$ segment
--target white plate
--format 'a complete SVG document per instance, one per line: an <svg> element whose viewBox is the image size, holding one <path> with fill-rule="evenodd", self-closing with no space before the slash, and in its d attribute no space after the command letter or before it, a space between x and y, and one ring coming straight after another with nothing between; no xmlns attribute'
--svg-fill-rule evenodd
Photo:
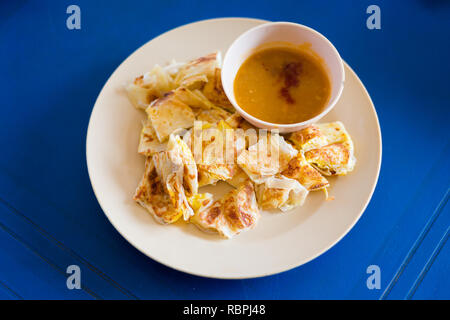
<svg viewBox="0 0 450 320"><path fill-rule="evenodd" d="M260 20L231 18L201 21L180 27L163 34L147 43L132 54L116 69L103 88L93 109L88 129L86 151L89 174L95 194L105 214L116 229L134 246L143 253L155 260L174 269L201 276L219 278L248 278L270 275L294 268L315 258L336 244L355 224L365 209L371 197L377 181L381 160L381 134L376 112L367 92L355 73L345 64L346 79L344 91L338 104L322 121L341 120L353 137L358 162L354 171L347 176L331 179L330 194L336 199L327 203L322 192L311 193L304 206L286 213L276 213L262 212L262 217L255 229L237 236L231 240L222 240L217 236L201 232L195 226L182 223L166 226L160 225L142 208L131 199L144 169L144 157L137 153L138 140L144 113L137 110L129 103L123 88L124 84L151 68L155 63L164 64L173 58L181 62L219 49L224 53L235 38L248 29L266 21ZM218 197L228 190L228 186L224 183L212 189Z"/></svg>

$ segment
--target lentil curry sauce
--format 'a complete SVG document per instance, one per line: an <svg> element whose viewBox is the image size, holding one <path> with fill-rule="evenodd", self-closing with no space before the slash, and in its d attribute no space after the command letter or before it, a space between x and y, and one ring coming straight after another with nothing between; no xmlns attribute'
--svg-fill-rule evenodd
<svg viewBox="0 0 450 320"><path fill-rule="evenodd" d="M241 66L234 81L234 91L236 100L240 107L255 118L272 123L285 124L297 123L308 120L321 113L329 101L331 92L331 84L324 64L320 58L305 51L289 47L274 47L259 51L250 56Z"/></svg>

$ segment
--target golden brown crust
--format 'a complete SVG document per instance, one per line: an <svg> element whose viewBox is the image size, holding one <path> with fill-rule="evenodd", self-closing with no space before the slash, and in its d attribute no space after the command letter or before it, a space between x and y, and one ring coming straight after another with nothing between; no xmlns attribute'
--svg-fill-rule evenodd
<svg viewBox="0 0 450 320"><path fill-rule="evenodd" d="M295 132L292 133L289 139L290 141L294 142L295 145L300 148L304 144L308 141L321 135L320 129L317 127L313 125L310 126L305 128L299 131Z"/></svg>
<svg viewBox="0 0 450 320"><path fill-rule="evenodd" d="M236 190L231 191L223 200L223 212L225 217L228 221L231 226L234 230L244 229L249 227L253 225L256 221L256 217L251 213L257 212L258 211L254 204L256 203L255 199L255 193L254 188L252 183L249 180L244 183Z"/></svg>
<svg viewBox="0 0 450 320"><path fill-rule="evenodd" d="M219 206L212 206L211 209L206 212L205 216L205 220L210 224L212 224L221 213L221 207Z"/></svg>
<svg viewBox="0 0 450 320"><path fill-rule="evenodd" d="M229 100L226 95L223 88L221 78L221 68L215 68L214 75L212 79L208 79L208 81L205 85L203 89L203 93L210 101L219 106L229 111L233 111L234 108Z"/></svg>
<svg viewBox="0 0 450 320"><path fill-rule="evenodd" d="M309 191L313 191L317 190L322 189L329 186L329 183L326 178L321 175L320 172L315 169L310 165L306 161L303 155L299 151L298 155L291 160L288 165L288 168L281 173L286 177L297 180L301 184Z"/></svg>
<svg viewBox="0 0 450 320"><path fill-rule="evenodd" d="M262 192L261 193L259 200L258 198L260 206L264 209L274 209L279 207L279 204L283 202L284 197L286 193L286 190L273 188L268 188Z"/></svg>
<svg viewBox="0 0 450 320"><path fill-rule="evenodd" d="M145 172L137 189L133 198L137 202L145 208L161 223L174 223L182 214L182 212L175 209L170 198L166 193L159 177L156 171L151 158L147 158L145 166L146 168Z"/></svg>
<svg viewBox="0 0 450 320"><path fill-rule="evenodd" d="M207 55L206 55L193 60L189 63L189 65L194 66L208 62L212 61L217 59L217 53L211 53Z"/></svg>
<svg viewBox="0 0 450 320"><path fill-rule="evenodd" d="M319 149L314 149L309 151L305 153L305 157L307 160L317 158L321 159L327 163L347 163L350 157L350 153L348 149L341 143L338 143L326 146Z"/></svg>
<svg viewBox="0 0 450 320"><path fill-rule="evenodd" d="M317 149L311 150L305 153L305 157L307 161L317 168L322 172L327 175L345 174L348 172L342 169L347 167L349 163L351 156L348 144L344 143L336 143Z"/></svg>

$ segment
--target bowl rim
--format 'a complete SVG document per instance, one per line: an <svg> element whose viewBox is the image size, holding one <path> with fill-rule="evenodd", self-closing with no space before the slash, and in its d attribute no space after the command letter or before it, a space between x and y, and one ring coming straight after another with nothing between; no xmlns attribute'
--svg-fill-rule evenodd
<svg viewBox="0 0 450 320"><path fill-rule="evenodd" d="M334 45L323 35L310 27L301 24L290 22L278 21L276 22L268 22L252 28L239 35L228 48L224 56L221 71L221 80L225 78L223 77L226 64L229 58L229 53L240 39L257 30L260 29L283 25L302 29L310 32L325 41L337 57L339 62L339 70L342 76L337 94L334 99L330 100L326 108L321 113L310 119L300 122L289 124L279 124L265 121L255 117L248 113L240 107L231 93L228 85L222 84L226 95L236 110L245 118L250 121L266 127L285 129L294 129L303 127L313 123L319 120L332 110L340 98L344 88L345 78L345 72L343 60ZM235 76L233 79L233 84L234 82Z"/></svg>

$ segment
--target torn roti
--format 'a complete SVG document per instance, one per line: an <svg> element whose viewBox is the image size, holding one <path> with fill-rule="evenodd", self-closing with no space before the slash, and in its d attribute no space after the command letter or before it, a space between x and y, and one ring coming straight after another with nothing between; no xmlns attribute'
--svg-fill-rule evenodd
<svg viewBox="0 0 450 320"><path fill-rule="evenodd" d="M299 152L296 157L295 157L289 162L288 166L281 174L288 178L294 179L296 180L309 191L314 191L327 188L330 185L326 178L322 176L319 172L308 163L305 158L301 152Z"/></svg>
<svg viewBox="0 0 450 320"><path fill-rule="evenodd" d="M210 231L217 232L227 238L231 238L235 235L252 228L255 226L260 217L253 185L249 179L237 189L230 192L207 209L197 213L189 220L205 231Z"/></svg>
<svg viewBox="0 0 450 320"><path fill-rule="evenodd" d="M165 224L173 223L181 217L182 212L174 207L168 194L165 192L164 187L156 171L152 158L148 157L145 163L145 172L135 193L133 199L150 212L155 219L159 222Z"/></svg>
<svg viewBox="0 0 450 320"><path fill-rule="evenodd" d="M293 133L289 136L289 140L300 150L305 152L310 150L315 149L334 143L347 141L351 140L349 135L346 130L344 126L339 120L335 122L315 124Z"/></svg>
<svg viewBox="0 0 450 320"><path fill-rule="evenodd" d="M187 198L190 205L194 212L194 213L198 213L204 211L212 205L214 201L213 200L213 195L209 193L198 193L194 195Z"/></svg>
<svg viewBox="0 0 450 320"><path fill-rule="evenodd" d="M226 95L223 88L221 78L221 68L216 68L213 76L209 78L203 89L203 93L210 101L224 109L230 112L234 112L234 108Z"/></svg>
<svg viewBox="0 0 450 320"><path fill-rule="evenodd" d="M175 83L181 86L192 88L196 88L201 87L205 83L214 77L215 73L215 69L221 67L221 52L214 52L202 57L193 60L187 63L181 67L175 78Z"/></svg>
<svg viewBox="0 0 450 320"><path fill-rule="evenodd" d="M255 128L254 126L253 126L246 120L237 112L235 112L226 119L225 122L231 126L231 127L236 129L239 128L245 130Z"/></svg>
<svg viewBox="0 0 450 320"><path fill-rule="evenodd" d="M153 100L161 97L166 93L177 87L172 76L173 70L180 64L174 62L163 69L160 65L155 65L152 70L136 78L133 82L126 86L126 90L129 98L132 103L136 108L145 110Z"/></svg>
<svg viewBox="0 0 450 320"><path fill-rule="evenodd" d="M199 173L199 185L214 184L220 180L224 181L232 178L236 172L237 168L237 164L235 163L236 155L241 149L238 142L235 138L233 133L233 129L227 125L224 121L219 121L218 125L205 124L194 131L193 140L191 144L191 148L197 157L196 160Z"/></svg>
<svg viewBox="0 0 450 320"><path fill-rule="evenodd" d="M155 131L152 125L150 120L143 121L143 127L141 131L139 144L138 149L138 153L142 154L146 156L150 156L157 152L165 150L167 146L167 143L161 143L158 139Z"/></svg>
<svg viewBox="0 0 450 320"><path fill-rule="evenodd" d="M173 91L164 95L164 97L155 100L146 110L157 136L159 141L162 142L167 139L172 132L177 129L182 128L186 129L192 127L195 120L195 116L192 110L189 106L178 99Z"/></svg>
<svg viewBox="0 0 450 320"><path fill-rule="evenodd" d="M283 137L277 134L260 135L258 142L240 153L237 159L238 164L250 178L254 183L259 184L264 183L268 178L280 172L286 168L290 160L297 155L298 151L285 141Z"/></svg>
<svg viewBox="0 0 450 320"><path fill-rule="evenodd" d="M339 121L329 123L315 124L297 132L291 134L289 138L295 145L298 148L304 152L306 160L316 168L324 175L344 175L353 170L356 160L354 153L353 141L341 121Z"/></svg>
<svg viewBox="0 0 450 320"><path fill-rule="evenodd" d="M262 184L256 186L256 193L259 205L264 209L274 209L278 208L282 211L287 211L292 209L297 206L302 206L308 194L308 190L300 184L297 180L288 178L282 175L278 175L269 178Z"/></svg>
<svg viewBox="0 0 450 320"><path fill-rule="evenodd" d="M181 161L183 181L183 185L185 192L187 196L192 196L198 193L198 173L196 164L192 153L190 149L184 141L178 135L172 134L169 139L167 146L168 152L172 153L172 159L177 159L175 160Z"/></svg>
<svg viewBox="0 0 450 320"><path fill-rule="evenodd" d="M172 203L176 210L182 212L184 219L188 220L194 213L187 199L187 195L191 196L196 194L198 189L197 176L197 169L191 153L185 143L177 136L171 135L168 144L167 151L158 152L153 155L153 159L156 170Z"/></svg>
<svg viewBox="0 0 450 320"><path fill-rule="evenodd" d="M216 124L220 122L221 121L225 120L230 117L230 113L218 107L213 107L213 108L205 110L205 109L194 110L195 115L197 121L207 122L212 124Z"/></svg>
<svg viewBox="0 0 450 320"><path fill-rule="evenodd" d="M344 175L353 170L356 160L353 153L353 145L351 141L347 141L340 143L335 143L316 149L305 152L305 156L306 160L324 175Z"/></svg>

